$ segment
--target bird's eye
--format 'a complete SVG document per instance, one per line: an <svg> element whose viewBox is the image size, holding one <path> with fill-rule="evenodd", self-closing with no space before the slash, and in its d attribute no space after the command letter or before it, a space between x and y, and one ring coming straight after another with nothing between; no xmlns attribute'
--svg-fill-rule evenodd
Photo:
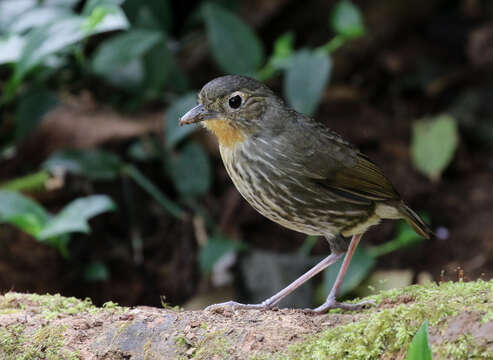
<svg viewBox="0 0 493 360"><path fill-rule="evenodd" d="M229 102L228 100L229 105L232 109L236 109L240 107L242 103L242 99L240 95L236 95L229 98Z"/></svg>

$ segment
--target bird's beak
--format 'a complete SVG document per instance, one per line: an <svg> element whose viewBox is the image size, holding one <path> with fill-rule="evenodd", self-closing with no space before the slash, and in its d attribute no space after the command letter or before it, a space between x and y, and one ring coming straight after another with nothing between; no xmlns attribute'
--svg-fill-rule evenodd
<svg viewBox="0 0 493 360"><path fill-rule="evenodd" d="M184 115L180 118L179 123L180 126L187 124L197 123L206 120L217 119L219 114L216 112L207 110L201 103L190 110Z"/></svg>

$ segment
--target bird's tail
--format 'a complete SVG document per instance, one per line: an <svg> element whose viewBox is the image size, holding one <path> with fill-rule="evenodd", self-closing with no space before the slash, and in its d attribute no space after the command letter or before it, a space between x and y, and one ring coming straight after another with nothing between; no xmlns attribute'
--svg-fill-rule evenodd
<svg viewBox="0 0 493 360"><path fill-rule="evenodd" d="M434 236L434 234L430 227L409 207L406 204L402 203L399 209L402 214L407 222L413 229L416 233L424 238L429 239Z"/></svg>

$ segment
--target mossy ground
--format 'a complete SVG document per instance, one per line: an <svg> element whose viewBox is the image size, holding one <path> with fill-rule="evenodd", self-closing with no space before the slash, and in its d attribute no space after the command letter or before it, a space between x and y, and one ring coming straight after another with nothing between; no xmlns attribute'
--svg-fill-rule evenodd
<svg viewBox="0 0 493 360"><path fill-rule="evenodd" d="M318 316L308 315L299 310L285 309L276 311L244 310L219 313L200 311L175 311L143 307L131 309L118 307L114 302L97 309L89 300L80 300L53 295L30 295L10 293L0 297L0 359L82 359L92 356L104 357L113 354L145 360L159 359L156 354L165 354L170 359L316 359L404 359L412 338L424 320L429 320L430 341L435 359L493 359L493 281L479 281L473 282L452 282L414 286L403 289L386 291L371 297L378 305L357 313L338 311Z"/></svg>
<svg viewBox="0 0 493 360"><path fill-rule="evenodd" d="M27 332L27 325L22 322L0 323L0 359L5 360L24 360L45 359L49 360L62 359L71 360L82 359L77 350L70 350L71 346L66 347L67 343L65 335L68 326L50 322L53 320L64 316L99 313L105 311L124 311L125 309L110 302L99 308L93 305L90 299L80 300L73 297L64 297L58 294L54 295L22 294L10 292L0 297L0 315L13 315L27 312L38 319L34 328Z"/></svg>
<svg viewBox="0 0 493 360"><path fill-rule="evenodd" d="M430 323L430 334L441 335L449 325L448 319L465 312L470 312L478 315L481 322L491 320L493 315L493 281L478 281L474 282L449 282L438 284L432 283L422 286L413 286L403 289L386 291L370 298L380 304L376 309L364 312L358 321L335 327L322 332L313 339L291 346L285 356L294 359L378 359L387 354L405 354L414 335L425 319ZM485 344L477 344L474 337L468 333L455 339L445 339L439 343L432 344L432 349L439 359L466 359L473 354L480 359L493 359L493 351Z"/></svg>

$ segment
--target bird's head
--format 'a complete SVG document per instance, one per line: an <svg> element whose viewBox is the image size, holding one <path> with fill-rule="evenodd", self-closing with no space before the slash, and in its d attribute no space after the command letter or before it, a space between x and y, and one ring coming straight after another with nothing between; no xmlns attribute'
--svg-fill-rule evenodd
<svg viewBox="0 0 493 360"><path fill-rule="evenodd" d="M235 75L229 75L214 79L206 84L201 90L198 96L198 104L181 117L179 125L201 122L203 126L215 133L221 145L229 147L263 130L270 125L268 119L272 119L272 116L264 116L269 112L282 107L282 101L264 84L248 77Z"/></svg>

